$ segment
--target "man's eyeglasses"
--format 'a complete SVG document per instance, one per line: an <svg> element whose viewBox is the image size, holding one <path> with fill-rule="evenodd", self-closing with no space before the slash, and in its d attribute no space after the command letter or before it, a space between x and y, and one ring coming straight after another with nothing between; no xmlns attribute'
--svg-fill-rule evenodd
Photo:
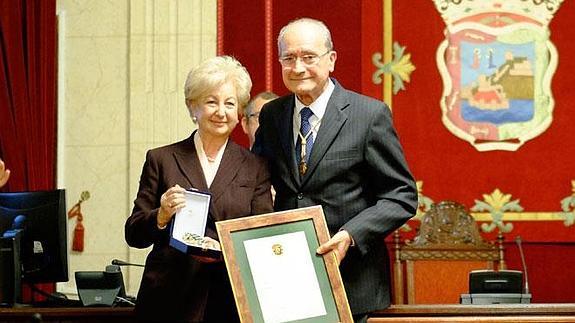
<svg viewBox="0 0 575 323"><path fill-rule="evenodd" d="M312 54L306 54L301 56L289 55L283 56L279 58L279 61L283 67L293 67L298 59L306 66L311 66L315 65L319 62L320 58L326 55L332 51L330 50L329 50L324 53L320 55Z"/></svg>
<svg viewBox="0 0 575 323"><path fill-rule="evenodd" d="M259 118L259 114L261 113L258 112L253 113L247 114L247 118L255 118L257 120Z"/></svg>

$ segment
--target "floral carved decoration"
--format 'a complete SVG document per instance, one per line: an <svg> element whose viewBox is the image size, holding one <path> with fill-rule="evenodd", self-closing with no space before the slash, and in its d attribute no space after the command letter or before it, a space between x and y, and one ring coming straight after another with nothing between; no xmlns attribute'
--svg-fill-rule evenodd
<svg viewBox="0 0 575 323"><path fill-rule="evenodd" d="M561 207L563 211L561 214L564 219L564 222L565 226L570 226L574 224L575 220L575 180L571 180L572 188L572 195L565 198L561 200Z"/></svg>
<svg viewBox="0 0 575 323"><path fill-rule="evenodd" d="M492 223L483 223L480 228L485 232L491 232L496 228L498 228L500 233L507 233L513 230L513 223L503 223L503 217L505 212L519 212L523 211L523 207L520 206L519 199L511 200L511 194L503 194L499 189L495 189L491 194L483 194L484 201L475 200L475 204L471 209L471 211L478 212L489 212L492 218Z"/></svg>
<svg viewBox="0 0 575 323"><path fill-rule="evenodd" d="M382 79L382 74L391 74L393 78L393 93L396 94L401 90L405 90L404 82L410 82L410 74L416 69L411 60L411 54L405 54L405 46L401 46L396 42L393 43L393 60L390 62L382 63L382 54L378 52L372 56L372 63L378 68L372 77L372 81L376 84L381 84L383 80Z"/></svg>

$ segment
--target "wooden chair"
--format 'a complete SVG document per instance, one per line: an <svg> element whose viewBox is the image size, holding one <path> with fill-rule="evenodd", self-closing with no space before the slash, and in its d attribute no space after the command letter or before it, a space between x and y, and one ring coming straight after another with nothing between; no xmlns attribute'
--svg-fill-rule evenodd
<svg viewBox="0 0 575 323"><path fill-rule="evenodd" d="M407 304L430 304L459 303L460 294L468 292L468 275L471 270L484 269L505 269L503 239L500 235L497 244L488 243L483 240L472 216L468 213L463 205L450 201L444 201L434 205L422 218L419 231L412 242L408 241L401 245L398 231L394 232L394 247L395 255L393 275L394 279L394 293L393 298L395 304L404 304L407 298Z"/></svg>

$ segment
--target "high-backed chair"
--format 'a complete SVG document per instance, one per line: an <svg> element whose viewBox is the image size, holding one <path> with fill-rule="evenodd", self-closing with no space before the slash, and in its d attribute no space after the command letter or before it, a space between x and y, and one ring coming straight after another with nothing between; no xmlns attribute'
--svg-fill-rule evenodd
<svg viewBox="0 0 575 323"><path fill-rule="evenodd" d="M432 206L430 210L422 217L419 231L414 240L401 243L398 231L394 235L394 247L395 251L394 270L394 304L404 304L406 299L408 304L430 304L459 303L460 294L468 292L468 275L471 270L486 269L505 269L502 237L498 238L498 244L488 243L483 240L474 219L461 204L450 201L443 201Z"/></svg>

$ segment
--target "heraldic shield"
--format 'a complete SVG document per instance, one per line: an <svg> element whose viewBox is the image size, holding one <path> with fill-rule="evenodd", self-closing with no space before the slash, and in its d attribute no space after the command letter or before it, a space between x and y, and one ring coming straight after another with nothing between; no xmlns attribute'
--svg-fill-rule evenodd
<svg viewBox="0 0 575 323"><path fill-rule="evenodd" d="M552 122L554 102L551 90L551 81L557 66L558 54L549 37L548 23L559 6L560 1L553 7L542 5L538 2L521 0L447 1L435 0L436 7L446 22L445 39L438 48L436 58L444 86L441 102L443 124L456 136L469 142L479 151L501 150L514 151L526 142L544 132Z"/></svg>

